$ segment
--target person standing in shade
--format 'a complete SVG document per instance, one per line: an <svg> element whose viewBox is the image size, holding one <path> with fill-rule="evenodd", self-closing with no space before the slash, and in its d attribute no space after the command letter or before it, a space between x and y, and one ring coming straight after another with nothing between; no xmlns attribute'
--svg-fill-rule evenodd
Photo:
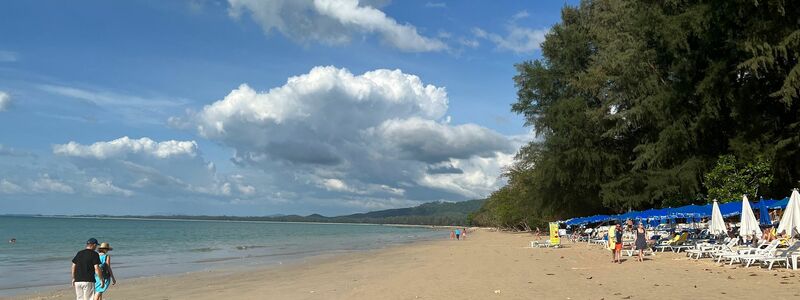
<svg viewBox="0 0 800 300"><path fill-rule="evenodd" d="M635 250L638 250L638 256L637 261L643 262L644 251L647 247L646 231L642 223L639 223L635 233Z"/></svg>
<svg viewBox="0 0 800 300"><path fill-rule="evenodd" d="M98 241L94 238L90 238L86 243L85 249L78 252L72 260L71 275L72 273L72 285L75 289L77 300L92 300L95 290L95 274L100 278L101 286L104 286L104 280L100 267L100 259L98 253L94 251L97 247Z"/></svg>
<svg viewBox="0 0 800 300"><path fill-rule="evenodd" d="M100 267L103 279L97 275L95 275L95 300L102 300L103 294L108 288L110 284L116 284L116 280L111 267L110 256L108 252L114 249L106 242L102 242L98 248L100 263Z"/></svg>

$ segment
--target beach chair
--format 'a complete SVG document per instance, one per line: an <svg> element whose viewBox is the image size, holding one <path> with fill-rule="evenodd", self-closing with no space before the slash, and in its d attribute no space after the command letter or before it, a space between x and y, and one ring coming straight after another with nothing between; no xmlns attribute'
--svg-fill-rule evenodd
<svg viewBox="0 0 800 300"><path fill-rule="evenodd" d="M783 263L788 269L791 257L800 249L800 241L793 244L789 247L780 251L779 254L776 250L776 254L772 257L757 258L756 261L761 261L763 265L768 265L768 268L770 271L774 263Z"/></svg>
<svg viewBox="0 0 800 300"><path fill-rule="evenodd" d="M661 249L661 252L664 252L665 249L670 248L671 251L671 246L675 243L680 239L680 235L675 235L675 236L668 240L663 240L658 244L653 246L653 249L656 250Z"/></svg>
<svg viewBox="0 0 800 300"><path fill-rule="evenodd" d="M696 260L708 255L709 257L713 257L713 254L725 251L733 251L733 247L737 244L737 239L726 239L727 243L712 245L714 244L702 244L696 245L695 249L686 250L686 254L690 259L693 258Z"/></svg>
<svg viewBox="0 0 800 300"><path fill-rule="evenodd" d="M759 259L765 259L774 257L775 252L779 243L778 239L768 244L768 246L762 249L757 249L752 253L730 256L731 261L730 261L729 265L731 265L735 262L740 262L746 266L744 267L749 267L752 263Z"/></svg>
<svg viewBox="0 0 800 300"><path fill-rule="evenodd" d="M689 233L685 232L674 237L666 243L659 245L653 247L656 249L661 249L661 252L664 252L667 248L671 251L676 252L676 249L684 244L688 238L688 234Z"/></svg>
<svg viewBox="0 0 800 300"><path fill-rule="evenodd" d="M723 250L712 254L712 257L717 261L715 262L720 263L724 260L732 256L744 254L749 254L753 253L756 249L762 249L768 245L766 243L762 243L755 247L744 247L736 248L732 247L729 249ZM733 239L738 242L738 237Z"/></svg>

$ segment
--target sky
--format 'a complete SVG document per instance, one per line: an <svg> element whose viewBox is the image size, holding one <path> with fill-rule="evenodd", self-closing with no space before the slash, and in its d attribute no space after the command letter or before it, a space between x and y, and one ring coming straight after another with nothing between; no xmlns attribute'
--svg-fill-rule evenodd
<svg viewBox="0 0 800 300"><path fill-rule="evenodd" d="M516 98L514 63L541 58L539 47L550 27L559 21L563 1L293 0L95 1L33 1L0 2L0 214L159 214L256 215L320 213L330 215L412 206L431 201L460 201L485 197L505 183L500 175L520 146L535 138L522 117L509 111Z"/></svg>

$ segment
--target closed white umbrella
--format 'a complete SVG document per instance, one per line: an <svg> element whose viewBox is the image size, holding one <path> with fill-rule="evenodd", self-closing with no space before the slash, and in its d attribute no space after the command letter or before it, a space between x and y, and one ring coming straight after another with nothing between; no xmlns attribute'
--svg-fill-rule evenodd
<svg viewBox="0 0 800 300"><path fill-rule="evenodd" d="M713 235L717 235L724 234L727 232L721 212L718 204L716 199L714 199L712 207L712 213L711 220L709 224L709 233Z"/></svg>
<svg viewBox="0 0 800 300"><path fill-rule="evenodd" d="M800 231L800 194L796 188L792 193L790 197L789 201L784 211L779 224L777 231L780 234L784 232L792 236Z"/></svg>
<svg viewBox="0 0 800 300"><path fill-rule="evenodd" d="M743 195L740 230L739 231L739 237L756 236L760 234L761 232L758 221L755 217L748 199L745 194Z"/></svg>

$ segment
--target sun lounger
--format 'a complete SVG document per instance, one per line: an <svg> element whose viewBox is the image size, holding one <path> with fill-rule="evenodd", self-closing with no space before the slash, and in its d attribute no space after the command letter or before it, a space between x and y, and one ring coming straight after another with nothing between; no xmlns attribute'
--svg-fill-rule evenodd
<svg viewBox="0 0 800 300"><path fill-rule="evenodd" d="M703 257L707 255L712 258L713 254L725 251L731 251L737 242L737 239L728 239L727 243L721 244L702 244L696 245L695 249L686 250L687 255L690 259L693 258L696 260Z"/></svg>
<svg viewBox="0 0 800 300"><path fill-rule="evenodd" d="M557 248L561 245L559 244L555 244L551 243L549 239L548 240L540 241L531 241L531 248L547 248L552 247Z"/></svg>
<svg viewBox="0 0 800 300"><path fill-rule="evenodd" d="M775 252L780 242L776 240L770 243L769 243L767 247L763 249L757 249L752 253L745 254L735 255L729 257L731 260L729 264L730 266L734 262L740 262L748 267L758 259L765 259L774 257Z"/></svg>
<svg viewBox="0 0 800 300"><path fill-rule="evenodd" d="M791 258L800 248L800 242L796 242L789 247L778 252L772 257L768 257L760 258L756 259L756 261L761 261L763 265L768 265L769 271L773 267L774 263L783 263L788 269L789 262Z"/></svg>
<svg viewBox="0 0 800 300"><path fill-rule="evenodd" d="M730 257L738 255L747 254L753 254L756 250L761 249L767 246L767 243L762 243L755 247L750 247L732 248L728 250L724 250L716 253L712 253L712 257L717 261L715 262L720 263L724 260L730 259Z"/></svg>

